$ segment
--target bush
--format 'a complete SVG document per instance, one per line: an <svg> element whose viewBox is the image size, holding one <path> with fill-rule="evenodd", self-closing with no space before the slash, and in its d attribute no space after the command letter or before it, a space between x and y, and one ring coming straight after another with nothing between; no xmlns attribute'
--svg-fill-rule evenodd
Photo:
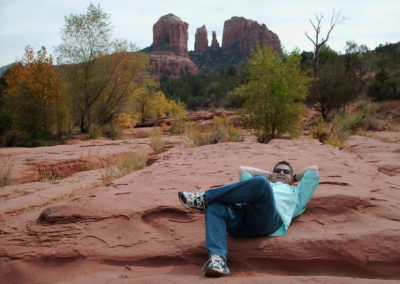
<svg viewBox="0 0 400 284"><path fill-rule="evenodd" d="M372 98L376 101L388 100L393 99L400 99L400 80L396 78L391 78L389 74L386 70L382 68L376 75L374 81L369 85L368 90L368 96Z"/></svg>
<svg viewBox="0 0 400 284"><path fill-rule="evenodd" d="M116 178L126 175L134 171L140 170L146 166L147 160L148 158L146 154L131 152L133 153L127 153L117 158L112 159L108 160L102 162L102 167L100 171L103 184L108 185Z"/></svg>
<svg viewBox="0 0 400 284"><path fill-rule="evenodd" d="M117 117L113 120L113 124L118 126L120 128L133 128L135 125L134 119L132 115L131 114L123 113L119 113Z"/></svg>
<svg viewBox="0 0 400 284"><path fill-rule="evenodd" d="M92 123L89 128L88 138L89 137L91 139L95 139L101 136L102 134L101 127L95 123Z"/></svg>
<svg viewBox="0 0 400 284"><path fill-rule="evenodd" d="M25 146L28 144L29 140L29 136L26 132L18 130L7 130L0 138L0 146L3 147L8 147Z"/></svg>
<svg viewBox="0 0 400 284"><path fill-rule="evenodd" d="M377 112L378 108L377 104L366 101L361 101L352 112L348 112L343 114L339 114L334 117L333 123L336 127L342 138L346 138L352 134L354 134L356 130L373 130L384 129L386 126L381 122L375 118L371 116L373 114Z"/></svg>
<svg viewBox="0 0 400 284"><path fill-rule="evenodd" d="M304 103L307 93L307 85L311 80L300 69L300 56L296 51L291 54L286 54L281 58L269 48L259 49L248 59L248 65L246 69L248 81L237 90L246 100L242 109L242 114L245 119L249 119L253 127L260 132L259 141L264 143L287 132L292 133L296 131L301 118L304 112Z"/></svg>
<svg viewBox="0 0 400 284"><path fill-rule="evenodd" d="M176 134L183 134L185 131L185 127L186 129L189 125L189 122L185 115L183 114L178 114L175 119L171 124L171 133Z"/></svg>
<svg viewBox="0 0 400 284"><path fill-rule="evenodd" d="M120 126L114 125L109 124L102 127L101 132L102 136L108 138L115 140L116 139L120 139L123 137L123 133L122 128L118 127Z"/></svg>
<svg viewBox="0 0 400 284"><path fill-rule="evenodd" d="M139 170L145 167L147 162L148 158L146 154L132 152L125 155L119 158L117 165L117 167L121 175L125 175L131 173L131 172Z"/></svg>
<svg viewBox="0 0 400 284"><path fill-rule="evenodd" d="M3 187L9 185L11 182L11 177L14 166L14 160L13 160L9 158L8 159L4 159L1 161L0 168L0 187Z"/></svg>
<svg viewBox="0 0 400 284"><path fill-rule="evenodd" d="M318 139L320 142L333 145L333 146L337 146L342 149L344 146L344 142L340 137L333 125L331 124L326 123L323 119L320 119L315 127L311 128L311 134L314 139Z"/></svg>
<svg viewBox="0 0 400 284"><path fill-rule="evenodd" d="M316 126L311 129L311 133L313 138L317 139L323 143L334 145L343 148L345 139L354 134L369 130L373 130L384 129L386 126L378 120L370 115L374 113L378 110L378 106L376 104L365 101L359 104L353 111L336 115L331 123L327 123L322 119L317 122Z"/></svg>
<svg viewBox="0 0 400 284"><path fill-rule="evenodd" d="M191 145L195 146L199 146L218 143L231 141L236 142L240 142L244 140L244 138L241 134L241 128L236 128L232 125L227 117L224 115L221 117L214 116L211 125L203 126L196 126L192 123L187 125L185 132L186 137L191 141Z"/></svg>
<svg viewBox="0 0 400 284"><path fill-rule="evenodd" d="M161 137L163 132L161 128L155 127L154 127L152 132L150 135L150 142L151 146L157 155L160 151L161 153L164 145L164 142Z"/></svg>
<svg viewBox="0 0 400 284"><path fill-rule="evenodd" d="M224 102L224 107L227 108L231 108L235 109L240 108L242 107L245 101L245 100L238 92L232 91L226 95Z"/></svg>

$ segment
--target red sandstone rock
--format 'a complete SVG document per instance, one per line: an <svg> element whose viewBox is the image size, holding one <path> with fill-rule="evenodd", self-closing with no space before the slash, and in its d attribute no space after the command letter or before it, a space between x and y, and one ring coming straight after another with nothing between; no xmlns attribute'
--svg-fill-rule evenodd
<svg viewBox="0 0 400 284"><path fill-rule="evenodd" d="M216 50L217 48L218 50L220 46L218 41L216 37L216 33L214 30L212 33L212 40L211 49Z"/></svg>
<svg viewBox="0 0 400 284"><path fill-rule="evenodd" d="M336 283L397 283L399 278L400 246L400 190L400 131L370 132L368 136L351 136L342 150L307 137L296 139L273 139L268 145L247 141L240 143L222 143L191 148L180 145L181 138L177 136L162 137L173 148L152 158L152 165L114 180L109 186L102 186L100 170L84 171L53 183L31 183L0 187L0 283L132 283L210 283L202 275L201 268L207 257L204 236L204 215L184 209L177 199L177 192L184 189L193 192L237 181L239 165L247 165L271 170L276 161L287 160L298 170L310 164L318 164L321 181L304 214L294 219L286 236L240 239L228 237L229 249L228 262L232 275L222 282L237 283L295 283L299 282ZM16 165L46 160L50 163L71 159L99 151L100 156L127 150L145 152L151 151L149 139L126 140L90 140L72 144L38 148L0 148L0 162L13 157ZM208 113L200 113L192 116L207 118Z"/></svg>
<svg viewBox="0 0 400 284"><path fill-rule="evenodd" d="M188 57L178 56L174 53L165 51L166 52L154 52L150 53L150 62L152 66L152 72L158 76L162 73L168 73L174 77L178 76L182 70L184 73L197 74L198 70L194 62L189 59Z"/></svg>
<svg viewBox="0 0 400 284"><path fill-rule="evenodd" d="M280 41L278 36L267 28L265 24L260 25L255 21L246 19L243 17L233 17L229 20L225 21L223 35L222 48L227 48L238 42L240 52L243 57L247 57L250 53L251 49L255 47L257 44L261 46L267 46L272 47L275 52L281 55L282 54Z"/></svg>
<svg viewBox="0 0 400 284"><path fill-rule="evenodd" d="M188 28L189 24L183 21L178 17L172 14L167 15L163 16L154 24L153 29L153 45L164 45L171 50L182 56L188 56L187 40L188 42Z"/></svg>
<svg viewBox="0 0 400 284"><path fill-rule="evenodd" d="M371 283L385 279L399 279L398 265L400 257L400 217L398 209L399 199L399 174L392 176L380 172L371 157L378 158L383 164L398 163L400 154L387 151L386 143L378 140L374 141L377 147L368 148L373 138L357 136L352 143L358 144L350 152L306 138L292 140L276 139L265 145L253 142L233 143L224 143L193 148L175 147L164 153L151 166L115 180L109 187L99 186L41 208L34 208L13 217L6 216L1 222L0 239L0 278L5 283L97 283L118 282L119 278L128 278L132 282L147 283L172 282L180 283L209 281L202 276L201 267L207 256L204 238L204 215L185 210L177 199L177 191L182 190L197 191L201 188L210 188L239 180L237 171L238 165L250 165L270 170L277 160L289 160L296 170L310 164L317 164L320 169L321 183L308 205L305 213L294 219L286 236L242 239L228 237L229 247L228 261L232 274L228 281L235 283L293 282L350 283L359 281ZM361 160L354 151L366 152L369 156Z"/></svg>
<svg viewBox="0 0 400 284"><path fill-rule="evenodd" d="M205 25L204 25L196 30L195 39L195 51L198 52L202 52L207 50L208 48L208 37L207 30Z"/></svg>

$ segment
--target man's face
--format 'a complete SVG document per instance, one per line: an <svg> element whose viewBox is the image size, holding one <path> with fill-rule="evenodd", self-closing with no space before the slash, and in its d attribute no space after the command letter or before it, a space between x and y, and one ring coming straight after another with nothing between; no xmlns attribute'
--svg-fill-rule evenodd
<svg viewBox="0 0 400 284"><path fill-rule="evenodd" d="M293 182L292 174L288 165L282 164L278 164L280 165L277 165L271 177L271 182L277 182L279 181L283 183L291 185ZM284 170L289 172L286 174L284 171ZM279 173L277 172L278 170L279 172Z"/></svg>

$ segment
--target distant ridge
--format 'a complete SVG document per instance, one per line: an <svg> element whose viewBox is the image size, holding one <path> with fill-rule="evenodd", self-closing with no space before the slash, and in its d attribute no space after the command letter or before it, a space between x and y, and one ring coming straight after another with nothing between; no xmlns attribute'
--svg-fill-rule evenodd
<svg viewBox="0 0 400 284"><path fill-rule="evenodd" d="M1 77L3 73L9 68L13 65L15 64L13 63L0 67L0 75Z"/></svg>

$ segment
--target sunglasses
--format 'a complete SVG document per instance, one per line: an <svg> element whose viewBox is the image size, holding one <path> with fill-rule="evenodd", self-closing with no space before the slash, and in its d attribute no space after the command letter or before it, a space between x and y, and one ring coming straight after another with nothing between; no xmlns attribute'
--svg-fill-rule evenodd
<svg viewBox="0 0 400 284"><path fill-rule="evenodd" d="M274 173L279 173L283 171L284 174L290 174L291 172L291 171L287 169L283 169L277 168L275 170L274 168Z"/></svg>

